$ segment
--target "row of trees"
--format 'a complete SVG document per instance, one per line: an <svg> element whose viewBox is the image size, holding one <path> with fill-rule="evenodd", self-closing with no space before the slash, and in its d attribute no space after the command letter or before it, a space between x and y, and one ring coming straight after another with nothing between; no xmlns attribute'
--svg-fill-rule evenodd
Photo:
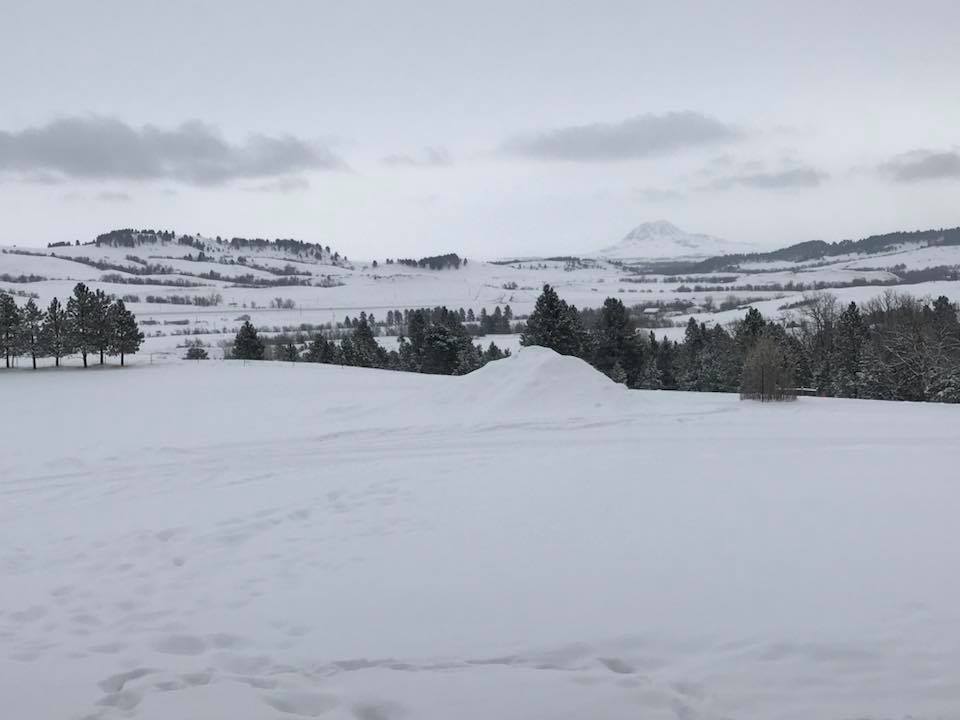
<svg viewBox="0 0 960 720"><path fill-rule="evenodd" d="M0 350L4 357L6 367L10 369L13 359L19 356L29 356L35 370L39 358L52 357L59 368L61 358L74 354L81 354L84 367L88 367L88 355L99 355L99 364L104 364L106 355L119 356L122 366L126 355L137 353L144 337L133 313L126 308L124 302L107 295L102 290L92 291L83 283L78 283L64 307L57 298L53 299L45 310L40 308L31 297L21 308L10 294L0 293Z"/></svg>
<svg viewBox="0 0 960 720"><path fill-rule="evenodd" d="M492 342L486 349L473 344L471 335L460 319L459 314L446 308L413 310L409 313L404 335L399 336L397 350L387 350L378 343L365 313L361 314L349 335L338 343L319 333L304 347L291 341L278 345L271 345L263 339L249 321L244 322L237 334L230 354L235 359L300 361L408 371L433 374L460 375L470 372L490 361L506 357L510 351L503 351ZM194 353L194 358L199 359L199 353Z"/></svg>
<svg viewBox="0 0 960 720"><path fill-rule="evenodd" d="M599 312L582 314L564 301L547 284L528 320L520 343L550 347L560 353L580 357L615 380L636 388L742 392L745 396L786 397L799 388L824 396L923 401L960 402L960 324L957 307L944 297L928 302L890 291L860 306L853 302L842 308L834 295L822 293L807 297L792 317L783 322L768 321L754 308L730 327L709 327L690 318L682 342L637 334L633 318L620 300L608 298Z"/></svg>

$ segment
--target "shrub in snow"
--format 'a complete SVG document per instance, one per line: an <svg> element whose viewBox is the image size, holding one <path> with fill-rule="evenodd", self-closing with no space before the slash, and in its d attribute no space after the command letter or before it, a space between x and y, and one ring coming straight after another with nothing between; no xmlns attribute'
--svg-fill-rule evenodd
<svg viewBox="0 0 960 720"><path fill-rule="evenodd" d="M775 341L768 337L761 337L747 356L744 364L740 397L744 399L752 399L764 401L779 401L796 400L796 395L792 372L781 349Z"/></svg>

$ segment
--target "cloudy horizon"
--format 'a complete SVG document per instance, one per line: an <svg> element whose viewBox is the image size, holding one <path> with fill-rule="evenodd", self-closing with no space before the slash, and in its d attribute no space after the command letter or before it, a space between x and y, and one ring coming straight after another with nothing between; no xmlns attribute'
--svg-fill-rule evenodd
<svg viewBox="0 0 960 720"><path fill-rule="evenodd" d="M960 99L951 90L960 52L952 36L960 8L948 2L809 3L792 10L749 1L721 8L695 3L570 2L538 8L498 2L479 7L447 3L355 3L347 7L276 3L102 3L93 8L62 2L12 6L0 31L0 79L6 95L0 123L0 244L36 245L91 237L116 227L152 227L206 235L292 237L328 244L355 258L457 251L473 257L586 251L614 243L635 225L664 218L685 229L769 248L812 239L832 241L882 232L958 225L960 180Z"/></svg>

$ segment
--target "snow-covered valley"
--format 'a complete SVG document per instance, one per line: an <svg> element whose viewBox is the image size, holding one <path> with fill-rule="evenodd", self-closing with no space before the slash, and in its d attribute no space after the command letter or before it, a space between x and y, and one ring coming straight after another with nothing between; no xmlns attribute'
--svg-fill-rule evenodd
<svg viewBox="0 0 960 720"><path fill-rule="evenodd" d="M322 365L240 362L8 373L0 377L0 396L17 418L6 426L0 460L0 569L0 690L5 716L78 719L409 718L782 718L960 718L960 581L956 574L960 429L953 406L805 398L788 406L740 402L734 395L627 391L577 360L534 347L459 379Z"/></svg>
<svg viewBox="0 0 960 720"><path fill-rule="evenodd" d="M508 259L490 263L475 258L457 268L435 269L396 262L352 261L306 247L234 247L211 238L131 236L134 246L91 244L45 248L2 248L0 255L0 291L35 297L42 307L53 297L66 298L78 280L122 299L138 318L147 337L143 352L154 359L179 359L187 339L207 344L213 357L222 356L218 346L235 332L245 316L267 333L332 325L365 312L383 320L388 311L440 306L474 311L510 306L515 318L530 312L545 282L551 284L562 298L580 308L597 308L611 295L642 312L657 313L656 334L677 338L690 316L708 324L725 324L741 317L751 304L769 318L778 318L812 289L828 289L845 302L862 302L892 288L923 297L944 295L956 302L960 294L960 245L940 245L924 240L900 243L880 253L857 253L799 261L754 259L750 256L730 262L733 269L670 275L620 258L643 252L661 262L690 253L702 258L706 253L744 251L741 245L689 234L663 222L639 225L610 257ZM928 271L932 276L903 282L900 274Z"/></svg>

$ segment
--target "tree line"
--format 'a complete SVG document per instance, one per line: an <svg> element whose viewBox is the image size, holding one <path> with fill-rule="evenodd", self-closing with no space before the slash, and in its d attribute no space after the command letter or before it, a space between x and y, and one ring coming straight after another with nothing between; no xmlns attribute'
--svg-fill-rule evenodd
<svg viewBox="0 0 960 720"><path fill-rule="evenodd" d="M127 309L123 301L107 295L101 290L91 291L84 283L77 283L65 306L57 298L53 298L45 310L40 308L32 297L21 308L10 294L0 292L0 351L4 358L6 368L10 368L14 358L22 356L29 357L35 370L38 358L53 357L58 368L61 358L75 354L81 354L84 368L88 367L88 355L99 355L99 364L103 365L107 355L120 357L120 364L124 366L125 356L138 352L144 337L139 328L134 314Z"/></svg>
<svg viewBox="0 0 960 720"><path fill-rule="evenodd" d="M323 333L317 333L310 342L302 345L289 340L280 345L273 345L260 336L256 328L247 319L237 333L230 354L231 358L251 360L279 360L293 362L310 362L448 375L463 375L491 361L510 355L491 342L486 349L473 343L471 335L461 320L458 312L443 308L419 309L405 314L406 324L397 342L397 349L388 350L378 343L366 314L362 313L352 326L352 333L338 342L327 338ZM204 359L195 351L190 359Z"/></svg>
<svg viewBox="0 0 960 720"><path fill-rule="evenodd" d="M690 318L682 342L638 333L630 313L619 299L607 298L599 312L581 313L546 284L527 322L520 344L546 346L562 354L582 358L615 380L634 388L740 392L746 397L789 397L799 390L824 396L919 401L960 402L960 323L957 306L942 296L931 302L889 291L861 306L853 302L842 308L836 297L825 293L808 296L787 321L766 320L756 308L750 308L744 318L728 326L709 327Z"/></svg>

